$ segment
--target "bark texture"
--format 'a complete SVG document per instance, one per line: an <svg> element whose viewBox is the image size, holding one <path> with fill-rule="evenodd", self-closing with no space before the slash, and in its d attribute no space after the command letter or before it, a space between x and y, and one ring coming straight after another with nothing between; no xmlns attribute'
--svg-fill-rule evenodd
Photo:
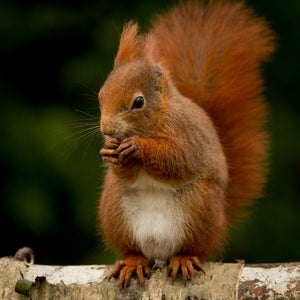
<svg viewBox="0 0 300 300"><path fill-rule="evenodd" d="M33 265L8 257L0 258L0 299L131 299L186 299L190 300L203 299L283 299L300 299L300 263L246 265L242 263L216 263L208 262L203 264L206 275L198 272L193 282L188 282L185 286L180 278L173 283L167 275L166 267L155 270L146 284L145 290L141 288L135 279L132 279L130 287L125 290L120 290L115 279L108 281L107 277L111 273L112 266L95 265L89 266L61 266Z"/></svg>

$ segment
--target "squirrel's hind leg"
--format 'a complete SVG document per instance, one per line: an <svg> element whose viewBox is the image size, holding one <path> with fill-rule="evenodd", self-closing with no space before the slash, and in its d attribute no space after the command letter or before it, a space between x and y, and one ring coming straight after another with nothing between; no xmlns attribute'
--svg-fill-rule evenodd
<svg viewBox="0 0 300 300"><path fill-rule="evenodd" d="M125 260L121 262L116 263L112 272L109 279L113 277L115 278L119 278L119 284L120 288L125 288L125 289L129 286L132 275L136 274L137 278L143 288L144 288L145 284L144 274L148 278L150 275L151 269L149 265L149 261L141 254L130 254L125 256Z"/></svg>

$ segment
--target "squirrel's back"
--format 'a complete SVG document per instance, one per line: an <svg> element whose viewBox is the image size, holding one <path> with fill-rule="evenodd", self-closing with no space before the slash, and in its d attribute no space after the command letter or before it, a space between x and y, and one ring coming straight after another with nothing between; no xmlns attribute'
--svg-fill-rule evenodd
<svg viewBox="0 0 300 300"><path fill-rule="evenodd" d="M261 63L268 60L274 49L274 35L262 18L256 16L251 9L247 8L241 3L234 3L211 1L207 4L194 1L178 5L166 14L157 18L152 27L149 48L156 60L167 68L176 87L182 95L191 99L199 105L208 113L217 129L227 160L229 171L229 185L227 199L228 215L236 217L241 215L239 208L243 207L261 195L263 185L266 175L266 161L268 141L268 136L264 129L264 125L266 118L266 107L261 95L262 91Z"/></svg>

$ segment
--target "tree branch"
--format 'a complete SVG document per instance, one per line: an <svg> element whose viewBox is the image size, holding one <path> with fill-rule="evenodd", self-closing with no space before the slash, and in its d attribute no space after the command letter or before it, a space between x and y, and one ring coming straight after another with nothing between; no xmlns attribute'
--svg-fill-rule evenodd
<svg viewBox="0 0 300 300"><path fill-rule="evenodd" d="M167 275L167 267L155 270L146 284L146 288L142 289L135 279L131 279L131 286L125 290L120 290L115 279L108 281L107 278L111 271L112 266L95 265L91 266L61 266L33 265L8 257L0 258L0 298L5 299L45 299L179 299L219 299L300 299L300 263L245 265L241 263L217 263L207 262L202 265L206 273L205 276L199 272L193 282L188 282L185 287L183 281L179 278L173 283Z"/></svg>

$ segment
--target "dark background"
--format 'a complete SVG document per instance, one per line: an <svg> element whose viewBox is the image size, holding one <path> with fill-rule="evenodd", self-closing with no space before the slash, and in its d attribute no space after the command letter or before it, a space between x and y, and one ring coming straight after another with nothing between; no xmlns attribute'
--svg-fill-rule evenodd
<svg viewBox="0 0 300 300"><path fill-rule="evenodd" d="M173 1L104 1L99 0L77 1L20 1L1 1L0 8L1 71L0 90L1 103L0 132L1 193L0 212L0 256L13 255L18 248L28 245L34 249L37 263L46 264L91 264L112 263L115 257L111 252L105 251L97 232L97 209L104 169L98 152L102 141L97 128L98 114L97 92L112 67L122 26L127 20L136 19L141 25L142 31L147 30L153 14L163 12ZM230 232L226 249L222 257L226 262L244 258L248 262L278 262L300 260L299 173L300 169L299 110L299 33L300 0L274 1L251 0L247 2L269 20L278 35L280 45L272 63L265 65L266 95L270 108L270 121L269 126L272 136L272 144L270 153L271 167L265 198L256 202L251 216L246 222Z"/></svg>

